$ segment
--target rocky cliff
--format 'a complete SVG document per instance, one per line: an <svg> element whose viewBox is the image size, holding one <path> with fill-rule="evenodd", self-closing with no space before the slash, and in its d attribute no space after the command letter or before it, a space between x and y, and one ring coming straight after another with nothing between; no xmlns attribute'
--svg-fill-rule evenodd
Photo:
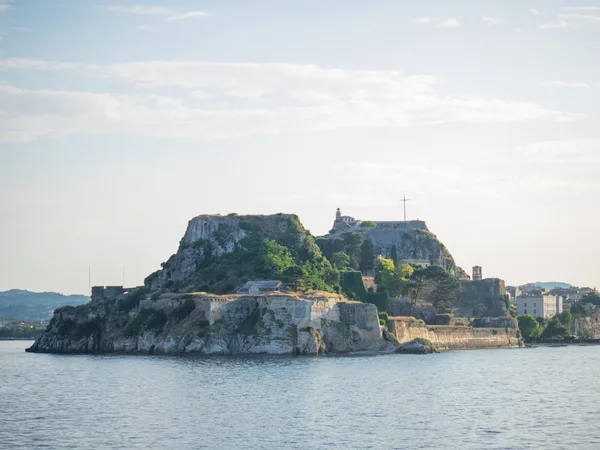
<svg viewBox="0 0 600 450"><path fill-rule="evenodd" d="M408 262L427 262L433 265L439 265L459 278L467 274L463 269L457 266L453 257L443 243L431 232L427 228L425 224L406 228L402 222L366 222L372 226L364 226L358 224L350 229L338 229L334 227L329 234L323 237L331 241L344 238L345 233L358 233L363 239L372 241L375 255L381 255L388 258L392 256L392 248L395 247L398 260Z"/></svg>
<svg viewBox="0 0 600 450"><path fill-rule="evenodd" d="M302 272L303 288L331 291L337 284L338 276L320 250L310 233L304 228L296 216L288 214L240 216L234 213L227 216L213 215L203 215L193 218L189 223L178 250L169 260L162 264L162 269L146 277L145 284L151 291L172 292L190 292L199 291L223 294L231 293L246 281L254 279L276 279L282 276L283 271L296 269Z"/></svg>
<svg viewBox="0 0 600 450"><path fill-rule="evenodd" d="M150 353L196 353L210 355L272 354L310 354L360 352L393 352L397 343L379 324L377 309L374 305L347 301L338 295L321 292L303 295L287 294L274 294L258 296L240 295L219 296L204 294L165 294L159 297L143 298L133 296L116 301L97 301L77 307L65 307L58 309L46 331L38 337L28 352L77 353L133 352Z"/></svg>

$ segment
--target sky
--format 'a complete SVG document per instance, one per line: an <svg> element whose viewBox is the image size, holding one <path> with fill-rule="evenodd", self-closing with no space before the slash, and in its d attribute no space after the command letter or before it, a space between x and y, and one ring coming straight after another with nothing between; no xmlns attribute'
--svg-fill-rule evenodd
<svg viewBox="0 0 600 450"><path fill-rule="evenodd" d="M481 264L484 277L498 277L513 285L534 281L565 281L576 285L600 287L599 241L600 145L600 1L510 0L499 1L307 0L158 1L0 0L0 290L16 288L67 293L88 293L88 268L92 285L123 284L138 285L174 253L190 219L201 214L246 214L295 213L315 236L330 230L337 209L362 220L403 220L401 197L406 194L408 219L423 219L464 269Z"/></svg>

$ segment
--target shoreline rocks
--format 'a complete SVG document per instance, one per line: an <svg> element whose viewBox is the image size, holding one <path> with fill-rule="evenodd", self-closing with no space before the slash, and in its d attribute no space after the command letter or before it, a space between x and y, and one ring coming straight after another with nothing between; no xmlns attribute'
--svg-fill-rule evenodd
<svg viewBox="0 0 600 450"><path fill-rule="evenodd" d="M400 345L396 350L395 353L404 354L426 354L439 353L435 348L431 342L425 339L421 338L417 338L410 341Z"/></svg>

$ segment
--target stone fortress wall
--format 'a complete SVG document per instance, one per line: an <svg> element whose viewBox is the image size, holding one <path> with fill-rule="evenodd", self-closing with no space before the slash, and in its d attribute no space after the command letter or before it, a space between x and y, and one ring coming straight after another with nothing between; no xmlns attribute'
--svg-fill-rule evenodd
<svg viewBox="0 0 600 450"><path fill-rule="evenodd" d="M388 331L394 335L400 344L419 338L425 339L431 342L438 351L451 350L506 348L513 348L521 345L516 328L476 328L465 326L446 326L426 325L423 321L410 317L390 317L388 321Z"/></svg>
<svg viewBox="0 0 600 450"><path fill-rule="evenodd" d="M195 302L196 309L204 313L204 319L211 325L230 309L234 302L255 301L261 309L265 308L289 315L294 323L298 324L303 321L310 321L325 317L339 320L339 313L335 312L337 303L345 301L340 295L319 292L300 297L279 293L252 295L228 295L222 296L202 293L167 295L155 300L147 299L140 301L140 308L161 310L168 314L191 298Z"/></svg>

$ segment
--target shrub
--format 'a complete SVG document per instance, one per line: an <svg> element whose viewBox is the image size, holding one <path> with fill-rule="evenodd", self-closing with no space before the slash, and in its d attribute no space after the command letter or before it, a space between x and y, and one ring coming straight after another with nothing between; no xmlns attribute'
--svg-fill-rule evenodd
<svg viewBox="0 0 600 450"><path fill-rule="evenodd" d="M75 308L74 306L67 305L57 308L54 312L55 314L72 311L76 309Z"/></svg>
<svg viewBox="0 0 600 450"><path fill-rule="evenodd" d="M370 293L366 294L364 301L366 303L371 303L376 305L379 311L383 312L387 310L389 302L389 295L387 291L380 292Z"/></svg>
<svg viewBox="0 0 600 450"><path fill-rule="evenodd" d="M347 298L352 299L364 301L367 295L362 278L362 274L357 271L346 271L344 272L340 272L340 283L343 293Z"/></svg>
<svg viewBox="0 0 600 450"><path fill-rule="evenodd" d="M361 221L360 227L367 228L376 228L376 223L372 221L363 221L362 223Z"/></svg>
<svg viewBox="0 0 600 450"><path fill-rule="evenodd" d="M379 312L379 316L380 324L384 326L387 326L387 323L389 319L389 316L387 312Z"/></svg>

